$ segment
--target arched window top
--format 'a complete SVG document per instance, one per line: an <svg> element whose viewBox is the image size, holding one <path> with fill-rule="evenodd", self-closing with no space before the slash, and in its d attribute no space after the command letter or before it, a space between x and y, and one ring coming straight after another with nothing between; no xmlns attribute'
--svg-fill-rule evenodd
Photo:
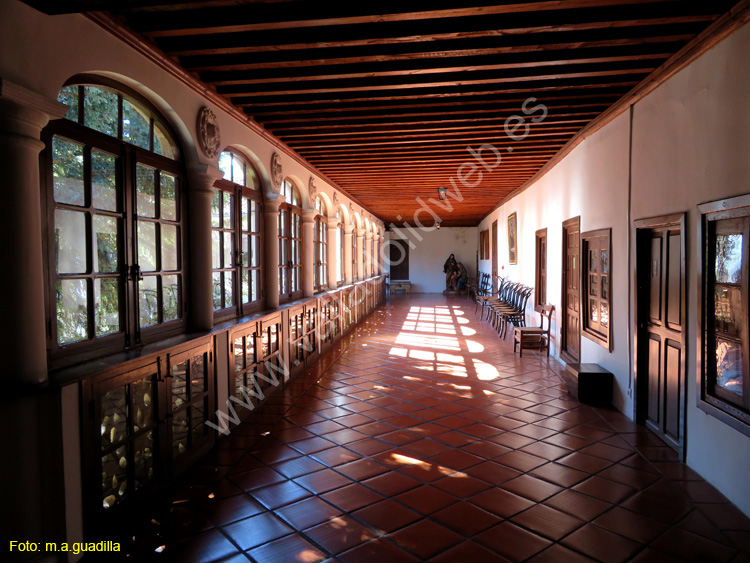
<svg viewBox="0 0 750 563"><path fill-rule="evenodd" d="M223 178L236 184L248 187L255 190L259 190L259 178L253 166L240 154L233 150L229 149L222 152L219 159L219 167L223 174Z"/></svg>
<svg viewBox="0 0 750 563"><path fill-rule="evenodd" d="M327 212L326 205L322 198L318 195L316 198L315 204L315 208L318 212L318 213L322 215L327 216Z"/></svg>
<svg viewBox="0 0 750 563"><path fill-rule="evenodd" d="M286 203L296 206L301 207L301 197L298 189L294 183L287 178L282 183L281 190L281 194L285 199Z"/></svg>
<svg viewBox="0 0 750 563"><path fill-rule="evenodd" d="M177 144L165 124L156 117L156 112L145 103L128 94L110 87L94 84L74 84L63 87L60 91L57 100L69 107L64 118L138 147L172 159L179 159Z"/></svg>

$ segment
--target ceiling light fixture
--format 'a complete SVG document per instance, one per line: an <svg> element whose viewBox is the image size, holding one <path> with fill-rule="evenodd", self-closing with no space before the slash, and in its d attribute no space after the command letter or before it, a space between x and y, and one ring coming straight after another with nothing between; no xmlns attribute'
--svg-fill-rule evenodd
<svg viewBox="0 0 750 563"><path fill-rule="evenodd" d="M437 222L436 220L435 228L439 230L441 225L441 221L439 219Z"/></svg>
<svg viewBox="0 0 750 563"><path fill-rule="evenodd" d="M447 189L443 187L437 188L440 202L441 201L445 201L447 198Z"/></svg>

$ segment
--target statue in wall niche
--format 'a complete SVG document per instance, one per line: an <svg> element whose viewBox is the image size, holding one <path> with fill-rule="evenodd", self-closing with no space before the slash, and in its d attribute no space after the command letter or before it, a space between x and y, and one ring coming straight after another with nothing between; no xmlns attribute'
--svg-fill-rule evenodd
<svg viewBox="0 0 750 563"><path fill-rule="evenodd" d="M450 254L450 255L444 264L444 272L446 276L446 290L450 290L454 289L454 283L453 278L454 274L458 271L458 266L454 254Z"/></svg>
<svg viewBox="0 0 750 563"><path fill-rule="evenodd" d="M333 194L332 200L334 208L338 208L339 202L338 194L339 193L335 192Z"/></svg>

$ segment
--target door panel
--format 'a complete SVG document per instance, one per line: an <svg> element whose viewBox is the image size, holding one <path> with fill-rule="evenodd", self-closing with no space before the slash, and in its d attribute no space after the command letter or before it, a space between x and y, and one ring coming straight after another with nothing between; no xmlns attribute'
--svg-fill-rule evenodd
<svg viewBox="0 0 750 563"><path fill-rule="evenodd" d="M563 307L564 311L562 333L563 337L562 350L563 355L566 360L576 362L580 360L580 219L576 218L563 222L563 262L565 266L563 274L563 294L564 302Z"/></svg>
<svg viewBox="0 0 750 563"><path fill-rule="evenodd" d="M686 389L685 384L683 339L684 305L684 246L683 233L681 223L650 228L642 227L637 229L636 238L637 266L638 270L637 299L638 328L637 341L637 411L638 419L656 433L667 443L680 452L684 452L685 405Z"/></svg>
<svg viewBox="0 0 750 563"><path fill-rule="evenodd" d="M681 438L681 429L680 425L681 411L681 388L683 387L681 379L682 368L682 353L680 343L670 339L665 343L665 358L666 394L664 402L664 407L665 411L664 415L665 425L664 432L677 443Z"/></svg>

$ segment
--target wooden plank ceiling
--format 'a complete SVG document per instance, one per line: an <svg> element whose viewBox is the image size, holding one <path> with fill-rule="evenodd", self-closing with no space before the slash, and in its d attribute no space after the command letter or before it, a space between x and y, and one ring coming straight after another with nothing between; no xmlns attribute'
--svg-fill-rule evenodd
<svg viewBox="0 0 750 563"><path fill-rule="evenodd" d="M260 0L212 0L171 3L152 1L28 2L48 12L108 10L235 105L258 121L387 223L410 221L418 205L414 199L437 197L437 187L449 187L461 163L472 160L466 149L490 143L503 152L503 162L476 187L461 189L463 200L449 213L442 212L443 226L474 225L502 199L536 173L567 141L735 4L735 0L690 1L686 0L433 1L327 2ZM521 103L530 96L547 106L549 114L541 123L530 123L530 134L523 140L511 141L502 128L507 117L521 114Z"/></svg>

